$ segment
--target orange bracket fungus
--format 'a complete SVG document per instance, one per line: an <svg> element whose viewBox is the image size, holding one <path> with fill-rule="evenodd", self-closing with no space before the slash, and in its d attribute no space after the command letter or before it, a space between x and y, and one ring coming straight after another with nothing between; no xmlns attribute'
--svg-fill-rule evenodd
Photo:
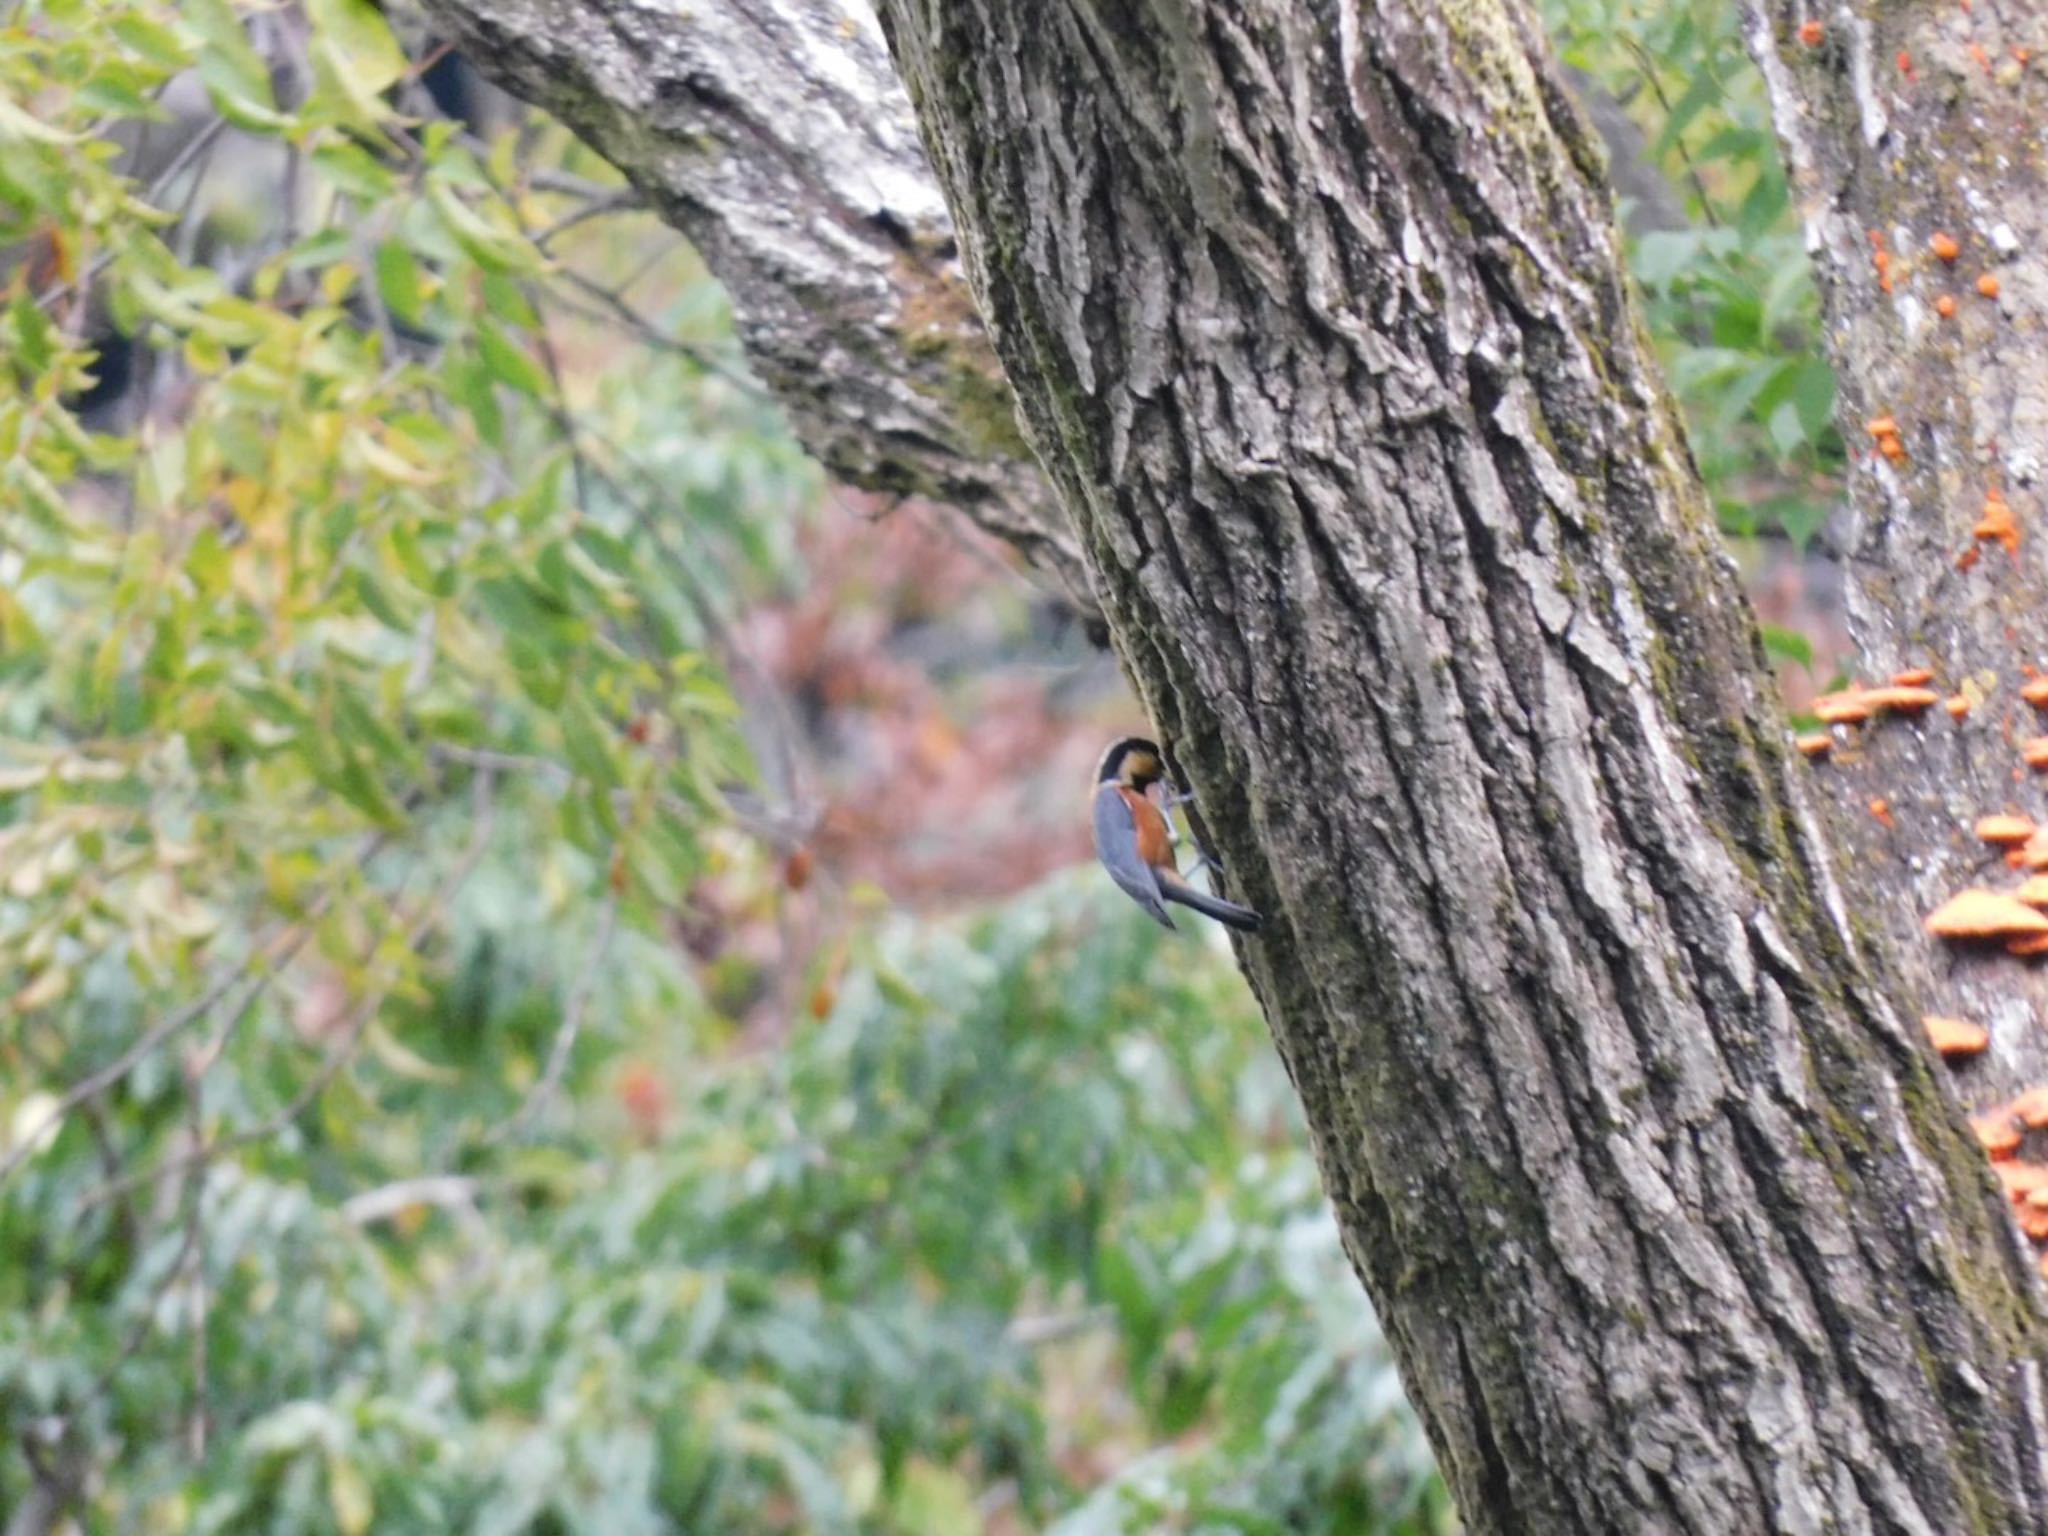
<svg viewBox="0 0 2048 1536"><path fill-rule="evenodd" d="M1921 687L1932 681L1934 675L1931 669L1922 667L1905 670L1895 673L1890 680L1892 685L1899 687Z"/></svg>
<svg viewBox="0 0 2048 1536"><path fill-rule="evenodd" d="M2013 846L2028 843L2038 829L2028 817L2005 814L1983 816L1977 821L1974 828L1975 834L1981 841L2000 846Z"/></svg>
<svg viewBox="0 0 2048 1536"><path fill-rule="evenodd" d="M2034 1164L2015 1161L1997 1163L1995 1170L2009 1198L2016 1203L2030 1199L2038 1193L2048 1192L2048 1169Z"/></svg>
<svg viewBox="0 0 2048 1536"><path fill-rule="evenodd" d="M1953 263L1960 254L1960 246L1953 236L1944 231L1934 233L1929 242L1932 253L1945 263Z"/></svg>
<svg viewBox="0 0 2048 1536"><path fill-rule="evenodd" d="M1945 709L1952 718L1959 720L1968 714L1971 706L1968 698L1965 694L1958 693L1947 698L1944 702Z"/></svg>
<svg viewBox="0 0 2048 1536"><path fill-rule="evenodd" d="M1953 296L1948 294L1942 294L1936 298L1934 307L1938 315L1945 319L1953 317L1956 311L1956 302Z"/></svg>
<svg viewBox="0 0 2048 1536"><path fill-rule="evenodd" d="M1954 939L2009 939L2048 935L2048 917L2015 897L1972 887L1956 895L1924 919L1924 927L1931 936Z"/></svg>
<svg viewBox="0 0 2048 1536"><path fill-rule="evenodd" d="M1796 740L1796 747L1804 755L1810 758L1826 755L1831 751L1833 743L1831 736L1825 732L1800 735Z"/></svg>
<svg viewBox="0 0 2048 1536"><path fill-rule="evenodd" d="M1988 272L1979 276L1976 284L1977 290L1983 297L1995 299L2000 291L2000 284L1998 278L1993 274Z"/></svg>
<svg viewBox="0 0 2048 1536"><path fill-rule="evenodd" d="M1923 687L1895 682L1885 686L1867 689L1856 686L1817 697L1813 703L1813 713L1825 724L1834 725L1863 723L1876 711L1889 710L1912 713L1923 710L1940 701L1940 694Z"/></svg>
<svg viewBox="0 0 2048 1536"><path fill-rule="evenodd" d="M1895 826L1888 801L1883 797L1873 797L1868 803L1868 809L1871 815L1888 829Z"/></svg>
<svg viewBox="0 0 2048 1536"><path fill-rule="evenodd" d="M2037 1086L2018 1096L2006 1106L2006 1111L2019 1120L2022 1125L2029 1129L2048 1127L2048 1086Z"/></svg>
<svg viewBox="0 0 2048 1536"><path fill-rule="evenodd" d="M2013 893L2015 898L2032 906L2039 907L2048 907L2048 875L2032 875Z"/></svg>
<svg viewBox="0 0 2048 1536"><path fill-rule="evenodd" d="M1923 1026L1934 1049L1945 1058L1968 1057L1981 1053L1988 1045L1988 1031L1981 1026L1962 1020L1939 1016L1927 1016L1922 1019Z"/></svg>
<svg viewBox="0 0 2048 1536"><path fill-rule="evenodd" d="M1896 684L1864 691L1863 698L1872 708L1916 713L1929 707L1939 701L1940 694L1924 687Z"/></svg>
<svg viewBox="0 0 2048 1536"><path fill-rule="evenodd" d="M1822 23L1817 20L1808 20L1799 26L1798 35L1800 40L1806 47L1816 47L1823 41L1824 31Z"/></svg>
<svg viewBox="0 0 2048 1536"><path fill-rule="evenodd" d="M1823 723L1831 725L1859 723L1867 719L1872 712L1872 706L1865 698L1861 689L1853 687L1844 691L1818 696L1813 703L1813 712Z"/></svg>
<svg viewBox="0 0 2048 1536"><path fill-rule="evenodd" d="M2037 935L2032 937L2010 940L2005 947L2008 953L2017 957L2026 958L2036 957L2048 953L2048 935Z"/></svg>
<svg viewBox="0 0 2048 1536"><path fill-rule="evenodd" d="M2036 708L2048 708L2048 677L2033 678L2023 685L2020 691L2023 700Z"/></svg>
<svg viewBox="0 0 2048 1536"><path fill-rule="evenodd" d="M2003 1110L1993 1110L1971 1117L1970 1125L1984 1151L1994 1160L2009 1158L2018 1150L2022 1138L2020 1130Z"/></svg>
<svg viewBox="0 0 2048 1536"><path fill-rule="evenodd" d="M1977 540L1998 541L2011 553L2016 553L2020 538L2019 529L2010 506L1999 489L1994 487L1987 492L1980 519L1971 532Z"/></svg>
<svg viewBox="0 0 2048 1536"><path fill-rule="evenodd" d="M2048 769L2048 737L2033 737L2023 742L2020 749L2024 761L2031 769Z"/></svg>

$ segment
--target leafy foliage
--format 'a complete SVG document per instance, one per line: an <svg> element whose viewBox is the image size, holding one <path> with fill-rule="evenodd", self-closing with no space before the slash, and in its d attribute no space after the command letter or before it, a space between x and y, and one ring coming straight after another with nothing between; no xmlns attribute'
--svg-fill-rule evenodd
<svg viewBox="0 0 2048 1536"><path fill-rule="evenodd" d="M1818 348L1818 301L1773 135L1763 85L1742 43L1742 8L1703 0L1546 0L1546 18L1560 55L1624 108L1643 132L1648 167L1682 195L1686 218L1679 227L1638 230L1630 241L1631 262L1671 384L1687 415L1694 454L1729 531L1781 530L1802 544L1821 526L1834 502L1844 451L1833 421L1834 379Z"/></svg>

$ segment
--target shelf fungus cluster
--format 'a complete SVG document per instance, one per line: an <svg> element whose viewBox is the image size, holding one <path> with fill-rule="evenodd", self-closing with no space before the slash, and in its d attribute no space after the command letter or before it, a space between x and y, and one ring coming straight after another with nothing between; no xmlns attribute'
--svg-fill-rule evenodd
<svg viewBox="0 0 2048 1536"><path fill-rule="evenodd" d="M1978 816L1971 829L1978 842L2001 852L2006 863L2024 876L2013 890L1973 887L1955 894L1924 919L1927 933L1950 943L2001 947L2006 953L2025 959L2048 956L2048 828L2021 814L1997 812ZM1979 1144L1995 1164L2021 1230L2034 1242L2048 1244L2048 1166L2020 1160L2019 1153L2027 1131L2048 1129L2048 1084L1973 1114L1970 1123ZM1931 1046L1952 1066L1984 1053L1990 1044L1989 1030L1964 1019L1930 1015L1921 1021ZM2017 742L2018 753L2028 769L2048 768L2048 736L2030 736ZM2048 711L2048 679L2031 673L2019 691L2025 706ZM2044 1278L2048 1278L2048 1250L2039 1257Z"/></svg>
<svg viewBox="0 0 2048 1536"><path fill-rule="evenodd" d="M1916 714L1941 701L1941 694L1923 685L1929 674L1918 669L1897 675L1889 685L1868 688L1857 686L1820 696L1813 702L1812 713L1826 725L1861 724L1884 712Z"/></svg>
<svg viewBox="0 0 2048 1536"><path fill-rule="evenodd" d="M2016 1222L2027 1237L2037 1242L2048 1242L2048 1168L2017 1157L2026 1131L2048 1128L2048 1086L2032 1088L2009 1101L1971 1116L1970 1125L1981 1147L1987 1154L2013 1207ZM2048 1253L2042 1254L2040 1261L2044 1275L2048 1277Z"/></svg>
<svg viewBox="0 0 2048 1536"><path fill-rule="evenodd" d="M2048 953L2048 829L2021 815L2002 813L1981 816L1972 828L1978 840L2001 851L2007 864L2027 876L2014 891L1996 891L1973 887L1951 897L1925 919L1926 932L1938 938L1965 943L1998 943L2013 955L2029 959Z"/></svg>
<svg viewBox="0 0 2048 1536"><path fill-rule="evenodd" d="M1810 707L1812 715L1827 729L1802 733L1794 738L1797 751L1812 760L1831 756L1837 743L1835 728L1866 725L1885 713L1917 715L1939 702L1952 720L1961 723L1988 698L1997 681L1991 674L1965 680L1959 690L1945 696L1928 686L1934 679L1933 669L1918 666L1895 673L1886 685L1866 687L1858 683L1816 697ZM2027 844L2035 829L2025 818L1992 816L1979 821L1977 834L1982 840L2015 847ZM1987 519L2000 512L2005 520L1989 528L1981 524L1976 531L1979 538L1994 538L2016 548L2017 531L2003 498L1995 490L1987 504ZM2048 713L2048 678L2029 666L2019 692L2023 703ZM2048 773L2048 733L2021 739L2017 749L2026 768ZM2041 861L2024 863L2016 851L2009 856L2015 867L2048 868L2048 828L2039 836Z"/></svg>
<svg viewBox="0 0 2048 1536"><path fill-rule="evenodd" d="M1970 1117L1971 1130L1992 1164L2012 1204L2015 1221L2025 1235L2038 1243L2048 1243L2048 1167L2019 1159L2026 1131L2048 1128L2048 1086L2036 1086L2007 1101L1979 1111ZM1928 1039L1944 1060L1954 1065L1982 1054L1989 1046L1989 1030L1966 1020L1930 1015L1922 1020ZM2038 1258L2044 1277L2048 1279L2048 1251Z"/></svg>

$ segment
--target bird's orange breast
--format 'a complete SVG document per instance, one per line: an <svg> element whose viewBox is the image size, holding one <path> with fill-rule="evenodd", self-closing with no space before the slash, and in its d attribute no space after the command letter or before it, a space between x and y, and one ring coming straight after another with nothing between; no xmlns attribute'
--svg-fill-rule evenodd
<svg viewBox="0 0 2048 1536"><path fill-rule="evenodd" d="M1166 818L1156 805L1143 793L1127 786L1119 786L1119 793L1131 810L1135 832L1137 853L1145 863L1156 868L1173 865L1172 847Z"/></svg>

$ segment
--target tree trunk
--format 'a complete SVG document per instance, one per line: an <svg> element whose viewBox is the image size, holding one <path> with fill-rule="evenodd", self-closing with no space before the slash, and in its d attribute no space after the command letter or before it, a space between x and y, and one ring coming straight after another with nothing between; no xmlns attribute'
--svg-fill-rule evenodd
<svg viewBox="0 0 2048 1536"><path fill-rule="evenodd" d="M1961 1133L1880 957L1863 955L1819 841L1753 633L1625 288L1599 159L1517 5L1187 0L1093 6L1044 0L888 0L882 14L960 227L972 279L1040 456L1075 514L1118 645L1192 784L1237 889L1275 920L1242 954L1303 1100L1351 1254L1379 1306L1468 1524L1515 1532L2044 1529L2031 1285L1983 1163Z"/></svg>
<svg viewBox="0 0 2048 1536"><path fill-rule="evenodd" d="M1916 924L1925 899L1899 866L1948 846L1926 887L1964 869L1955 813L1902 816L1882 861L1858 848L1839 885L1741 599L1624 286L1601 168L1518 0L1148 0L887 0L884 18L958 226L974 289L1126 663L1194 789L1235 888L1270 917L1240 951L1302 1099L1350 1254L1377 1302L1468 1526L1496 1532L2048 1531L2034 1271L1913 1017L1950 980ZM616 158L688 228L701 167L687 164L690 53L726 37L699 17L811 9L789 0L662 11L548 0L437 0L501 58L547 57L549 29L588 25L568 47L585 84L557 89L511 71ZM1938 476L1964 476L1975 421L1959 396L1896 410L1925 483L1884 465L1858 487L1867 515L1966 520ZM1871 55L1774 63L1815 72L1807 190L1838 174L1891 177L1889 216L1931 191L1844 137ZM2018 646L1932 578L1880 660L1908 660L1906 636L1950 667L2005 667ZM1904 757L1948 752L1986 785L2015 761L1985 709L1956 740L1897 721L1876 730L1863 762L1822 770L1832 795ZM810 240L801 218L752 244L705 247L740 303L781 239ZM1919 524L1878 529L1864 591L1901 590ZM840 72L813 34L773 33L788 82ZM733 201L754 140L735 134L704 176ZM2009 624L2032 564L1986 571ZM1969 969L1961 986L2011 987L2016 961ZM813 209L801 176L772 189Z"/></svg>
<svg viewBox="0 0 2048 1536"><path fill-rule="evenodd" d="M2041 41L2048 8L2023 4L1901 8L1870 19L1833 14L1812 46L1797 39L1804 12L1779 3L1756 14L1750 42L1766 78L1821 287L1831 349L1842 380L1842 432L1854 450L1846 573L1852 631L1872 673L1929 666L1946 689L1968 689L1969 715L1921 729L1888 720L1860 730L1818 775L1868 931L1885 936L1916 1006L1988 1025L1992 1049L1958 1074L1968 1104L1983 1111L2048 1078L2048 972L1993 947L1963 954L1930 946L1920 932L1920 916L1961 888L2016 883L1971 829L1980 815L2007 811L2048 818L2048 800L2016 749L2048 724L2018 693L2035 665L2047 664L2048 544L2041 538L2042 480L2048 473L2048 266L2048 178L2040 126L2048 112L2048 80L2016 54ZM2010 508L2020 535L2016 551L1972 535L1993 492ZM1876 450L1865 423L1885 415L1897 422L1906 456L1894 462ZM1934 253L1936 235L1955 241L1953 263Z"/></svg>

